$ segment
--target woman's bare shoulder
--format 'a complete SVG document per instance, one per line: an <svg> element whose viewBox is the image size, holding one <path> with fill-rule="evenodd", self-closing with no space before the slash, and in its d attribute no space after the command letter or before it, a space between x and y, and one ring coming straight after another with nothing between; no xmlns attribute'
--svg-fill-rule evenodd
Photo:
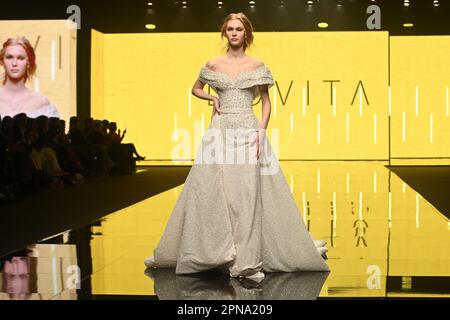
<svg viewBox="0 0 450 320"><path fill-rule="evenodd" d="M30 100L34 101L33 102L33 105L36 106L36 109L46 106L50 104L51 104L48 98L44 95L38 92L32 91L32 92L30 96Z"/></svg>
<svg viewBox="0 0 450 320"><path fill-rule="evenodd" d="M221 60L222 60L220 56L218 57L216 57L212 58L206 62L206 67L212 70L216 70L217 66L220 64Z"/></svg>
<svg viewBox="0 0 450 320"><path fill-rule="evenodd" d="M251 58L252 60L252 64L253 64L255 68L261 67L265 65L263 61L262 60L258 58L253 57Z"/></svg>

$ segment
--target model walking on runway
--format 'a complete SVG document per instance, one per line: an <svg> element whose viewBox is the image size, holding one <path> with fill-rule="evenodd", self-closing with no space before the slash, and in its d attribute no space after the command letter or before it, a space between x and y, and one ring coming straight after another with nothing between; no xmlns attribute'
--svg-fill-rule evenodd
<svg viewBox="0 0 450 320"><path fill-rule="evenodd" d="M161 239L152 256L144 261L146 267L161 268L176 267L175 274L186 274L218 269L234 277L243 277L259 282L263 280L265 272L330 271L325 261L327 249L323 240L314 241L304 224L282 171L265 134L269 122L271 106L268 90L274 83L271 71L261 60L248 56L245 52L254 40L252 24L243 13L229 14L225 19L220 34L228 40L227 54L209 60L201 69L191 93L201 99L212 101L214 106L210 125L204 135L196 155L196 160L190 171ZM258 97L262 103L262 121L258 120L252 108L253 103ZM219 95L213 96L203 90L206 83Z"/></svg>

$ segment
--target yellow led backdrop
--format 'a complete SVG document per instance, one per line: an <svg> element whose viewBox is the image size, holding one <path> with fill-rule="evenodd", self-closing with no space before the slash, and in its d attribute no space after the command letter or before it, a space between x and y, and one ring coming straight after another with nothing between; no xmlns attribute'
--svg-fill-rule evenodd
<svg viewBox="0 0 450 320"><path fill-rule="evenodd" d="M21 20L19 21L0 21L0 38L1 46L9 38L19 35L24 36L28 39L35 50L37 61L37 71L35 76L26 84L30 89L41 93L47 97L57 108L61 118L68 121L70 117L77 114L76 107L76 29L69 28L66 20ZM2 68L0 78L4 77Z"/></svg>
<svg viewBox="0 0 450 320"><path fill-rule="evenodd" d="M391 75L391 144L392 148L391 157L396 158L450 158L450 111L449 107L450 65L450 36L417 36L413 37L390 37ZM447 159L446 164L450 163Z"/></svg>
<svg viewBox="0 0 450 320"><path fill-rule="evenodd" d="M280 33L260 32L255 34L256 44L248 54L260 58L271 70L277 84L270 90L272 111L269 129L279 129L279 159L388 159L388 32L286 32ZM126 141L134 142L141 154L145 154L149 160L171 160L172 149L186 136L180 136L177 142L171 139L175 129L187 129L191 134L192 145L188 159L193 159L201 135L193 136L196 122L205 129L209 126L212 107L205 101L192 96L190 92L202 66L211 58L222 54L220 50L223 46L217 33L104 34L92 31L92 114L94 118L116 121L121 129L127 128ZM258 100L254 110L260 119L261 104Z"/></svg>

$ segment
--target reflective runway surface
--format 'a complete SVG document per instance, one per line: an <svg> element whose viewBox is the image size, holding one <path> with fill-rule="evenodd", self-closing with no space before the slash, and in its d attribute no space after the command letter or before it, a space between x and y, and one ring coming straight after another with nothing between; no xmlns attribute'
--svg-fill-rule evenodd
<svg viewBox="0 0 450 320"><path fill-rule="evenodd" d="M282 161L281 165L303 219L314 238L328 241L328 261L331 273L268 273L261 284L229 278L218 273L210 272L186 276L175 276L174 269L146 270L142 261L151 254L164 229L181 189L181 185L107 216L93 224L52 236L2 258L0 299L110 299L114 298L145 299L300 299L332 298L450 297L450 220L386 167L387 162L334 162Z"/></svg>

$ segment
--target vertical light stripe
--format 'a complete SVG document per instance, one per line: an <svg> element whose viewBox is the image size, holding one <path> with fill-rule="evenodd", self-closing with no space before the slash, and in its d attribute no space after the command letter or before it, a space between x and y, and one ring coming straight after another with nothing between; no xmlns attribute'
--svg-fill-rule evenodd
<svg viewBox="0 0 450 320"><path fill-rule="evenodd" d="M320 114L321 113L317 114L317 143L320 144L320 139L321 141L320 137L321 139L320 134L321 129L320 126Z"/></svg>
<svg viewBox="0 0 450 320"><path fill-rule="evenodd" d="M332 101L333 105L332 104L333 111L333 117L336 117L336 87L333 87L333 103Z"/></svg>
<svg viewBox="0 0 450 320"><path fill-rule="evenodd" d="M56 74L56 43L53 39L51 42L51 80L54 81L56 77L55 72Z"/></svg>
<svg viewBox="0 0 450 320"><path fill-rule="evenodd" d="M179 196L178 195L178 188L177 186L174 190L175 197Z"/></svg>
<svg viewBox="0 0 450 320"><path fill-rule="evenodd" d="M191 89L188 89L188 117L190 118L192 115L192 94Z"/></svg>
<svg viewBox="0 0 450 320"><path fill-rule="evenodd" d="M363 220L362 210L363 204L363 194L361 191L359 194L359 216L360 220Z"/></svg>
<svg viewBox="0 0 450 320"><path fill-rule="evenodd" d="M303 217L305 225L306 223L306 216L307 212L306 209L307 211L306 204L306 196L305 192L302 193L303 205Z"/></svg>
<svg viewBox="0 0 450 320"><path fill-rule="evenodd" d="M377 173L376 171L374 172L373 181L374 192L376 195L377 191Z"/></svg>
<svg viewBox="0 0 450 320"><path fill-rule="evenodd" d="M419 228L420 226L420 208L419 199L419 195L417 192L416 197L416 228Z"/></svg>
<svg viewBox="0 0 450 320"><path fill-rule="evenodd" d="M317 193L320 194L320 169L317 169Z"/></svg>
<svg viewBox="0 0 450 320"><path fill-rule="evenodd" d="M378 143L377 142L377 116L375 112L374 114L374 144Z"/></svg>
<svg viewBox="0 0 450 320"><path fill-rule="evenodd" d="M302 101L302 105L303 117L307 116L306 115L306 88L307 87L303 86L303 92Z"/></svg>
<svg viewBox="0 0 450 320"><path fill-rule="evenodd" d="M402 115L402 142L405 143L406 139L406 112L403 112Z"/></svg>
<svg viewBox="0 0 450 320"><path fill-rule="evenodd" d="M294 184L293 178L293 174L290 174L290 189L292 194L294 192L293 187L293 182Z"/></svg>
<svg viewBox="0 0 450 320"><path fill-rule="evenodd" d="M433 113L430 113L430 143L433 143Z"/></svg>
<svg viewBox="0 0 450 320"><path fill-rule="evenodd" d="M276 89L274 85L273 89L273 93L274 109L274 116L278 115L277 114L277 98Z"/></svg>
<svg viewBox="0 0 450 320"><path fill-rule="evenodd" d="M346 143L349 143L349 114L347 111L346 116Z"/></svg>
<svg viewBox="0 0 450 320"><path fill-rule="evenodd" d="M53 293L54 295L58 294L59 289L58 282L58 275L57 264L56 249L56 245L52 244L50 245L51 249L52 269L52 281Z"/></svg>
<svg viewBox="0 0 450 320"><path fill-rule="evenodd" d="M294 132L293 131L294 123L294 115L291 111L290 116L290 133Z"/></svg>
<svg viewBox="0 0 450 320"><path fill-rule="evenodd" d="M402 193L405 194L406 192L406 184L404 181L402 184Z"/></svg>
<svg viewBox="0 0 450 320"><path fill-rule="evenodd" d="M346 193L349 194L350 192L350 184L349 186L350 180L350 175L347 171L346 176Z"/></svg>
<svg viewBox="0 0 450 320"><path fill-rule="evenodd" d="M38 77L35 77L34 86L34 91L36 92L40 92L40 81Z"/></svg>
<svg viewBox="0 0 450 320"><path fill-rule="evenodd" d="M178 117L176 112L174 115L174 124L175 138L175 142L179 141L178 140Z"/></svg>
<svg viewBox="0 0 450 320"><path fill-rule="evenodd" d="M419 89L417 85L415 88L415 106L416 116L420 115L419 114Z"/></svg>
<svg viewBox="0 0 450 320"><path fill-rule="evenodd" d="M333 192L333 236L336 236L337 220L337 205L336 196L336 192Z"/></svg>
<svg viewBox="0 0 450 320"><path fill-rule="evenodd" d="M362 97L362 89L360 89L359 94L359 98L360 112L360 116L364 115L363 114L363 110Z"/></svg>
<svg viewBox="0 0 450 320"><path fill-rule="evenodd" d="M388 194L388 216L389 228L393 227L392 226L392 196L390 191Z"/></svg>
<svg viewBox="0 0 450 320"><path fill-rule="evenodd" d="M446 90L446 115L448 118L450 113L449 106L449 88L447 85Z"/></svg>
<svg viewBox="0 0 450 320"><path fill-rule="evenodd" d="M390 85L388 88L388 115L391 116L392 99L392 94L391 87Z"/></svg>

